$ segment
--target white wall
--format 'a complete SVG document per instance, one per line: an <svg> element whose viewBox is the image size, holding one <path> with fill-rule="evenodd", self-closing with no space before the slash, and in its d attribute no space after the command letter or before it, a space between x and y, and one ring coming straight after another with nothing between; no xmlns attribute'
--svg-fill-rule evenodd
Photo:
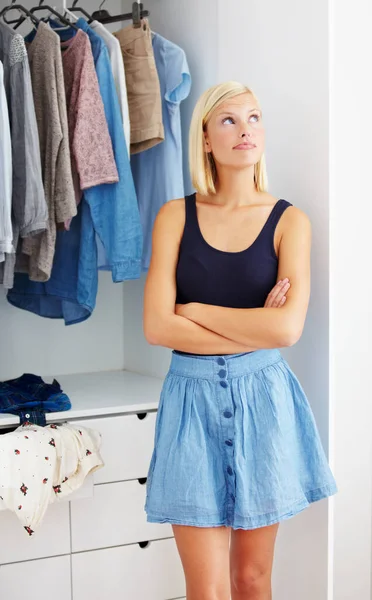
<svg viewBox="0 0 372 600"><path fill-rule="evenodd" d="M372 211L370 186L372 123L372 91L370 83L372 6L369 0L358 0L351 5L345 0L330 0L330 41L331 54L330 105L331 124L330 215L330 392L332 421L331 426L332 457L340 492L334 499L332 526L334 533L333 554L334 600L371 600L371 478L372 470L371 451L372 429L371 356L371 338L372 324L371 233Z"/></svg>
<svg viewBox="0 0 372 600"><path fill-rule="evenodd" d="M62 321L58 320L45 319L14 307L7 302L2 289L0 289L0 380L18 376L25 372L43 375L50 375L118 369L122 369L124 360L123 336L119 332L123 332L123 284L112 284L108 273L102 273L99 278L99 290L96 309L86 322L66 327Z"/></svg>

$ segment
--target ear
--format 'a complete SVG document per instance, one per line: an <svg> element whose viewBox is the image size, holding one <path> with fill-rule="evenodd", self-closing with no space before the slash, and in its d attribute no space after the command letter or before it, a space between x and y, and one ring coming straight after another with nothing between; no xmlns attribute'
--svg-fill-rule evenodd
<svg viewBox="0 0 372 600"><path fill-rule="evenodd" d="M206 153L210 153L211 151L211 145L208 138L206 131L204 134L204 150Z"/></svg>

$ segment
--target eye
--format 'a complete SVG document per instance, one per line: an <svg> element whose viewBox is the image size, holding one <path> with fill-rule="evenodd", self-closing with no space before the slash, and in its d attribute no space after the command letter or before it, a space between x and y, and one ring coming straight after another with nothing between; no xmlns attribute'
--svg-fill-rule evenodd
<svg viewBox="0 0 372 600"><path fill-rule="evenodd" d="M226 121L231 121L229 122L234 123L234 121L232 117L225 117L222 121L223 125L224 123L225 125Z"/></svg>
<svg viewBox="0 0 372 600"><path fill-rule="evenodd" d="M250 118L250 119L255 118L256 120L255 122L257 123L260 119L260 115L257 113L255 113L251 115Z"/></svg>

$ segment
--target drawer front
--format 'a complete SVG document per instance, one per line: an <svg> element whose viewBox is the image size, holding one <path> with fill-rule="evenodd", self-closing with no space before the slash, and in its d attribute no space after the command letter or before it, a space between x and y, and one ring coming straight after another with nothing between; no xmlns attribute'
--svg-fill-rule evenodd
<svg viewBox="0 0 372 600"><path fill-rule="evenodd" d="M16 562L70 553L70 547L69 502L62 502L58 504L49 505L41 524L36 530L33 536L30 537L26 532L15 514L9 510L0 511L0 535L2 540L6 540L6 544L0 544L0 564L12 563ZM0 593L1 598L5 596Z"/></svg>
<svg viewBox="0 0 372 600"><path fill-rule="evenodd" d="M174 535L170 524L147 523L144 508L146 493L146 484L140 484L138 480L128 481L94 486L94 497L71 502L72 551L75 552L122 545L156 539L168 538Z"/></svg>
<svg viewBox="0 0 372 600"><path fill-rule="evenodd" d="M70 556L59 557L2 566L0 566L0 597L4 600L52 600L71 600Z"/></svg>
<svg viewBox="0 0 372 600"><path fill-rule="evenodd" d="M94 473L94 483L105 483L147 477L148 470L153 449L156 417L157 412L147 412L144 418L140 418L136 415L128 415L113 417L91 419L74 423L75 427L79 425L98 430L102 436L101 453L105 466Z"/></svg>
<svg viewBox="0 0 372 600"><path fill-rule="evenodd" d="M185 594L185 586L182 566L174 538L166 540L152 541L147 547L142 548L137 544L122 547L77 554L72 555L73 600L81 600L101 598L140 600L163 600L167 598L182 598Z"/></svg>

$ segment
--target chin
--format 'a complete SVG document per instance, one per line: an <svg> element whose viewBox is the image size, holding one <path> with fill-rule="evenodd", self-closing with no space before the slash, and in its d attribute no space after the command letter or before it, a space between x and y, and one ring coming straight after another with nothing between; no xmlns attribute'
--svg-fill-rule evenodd
<svg viewBox="0 0 372 600"><path fill-rule="evenodd" d="M252 168L257 164L258 160L252 161L252 159L247 157L245 160L234 161L234 162L229 165L225 165L232 168L237 169L247 169Z"/></svg>

